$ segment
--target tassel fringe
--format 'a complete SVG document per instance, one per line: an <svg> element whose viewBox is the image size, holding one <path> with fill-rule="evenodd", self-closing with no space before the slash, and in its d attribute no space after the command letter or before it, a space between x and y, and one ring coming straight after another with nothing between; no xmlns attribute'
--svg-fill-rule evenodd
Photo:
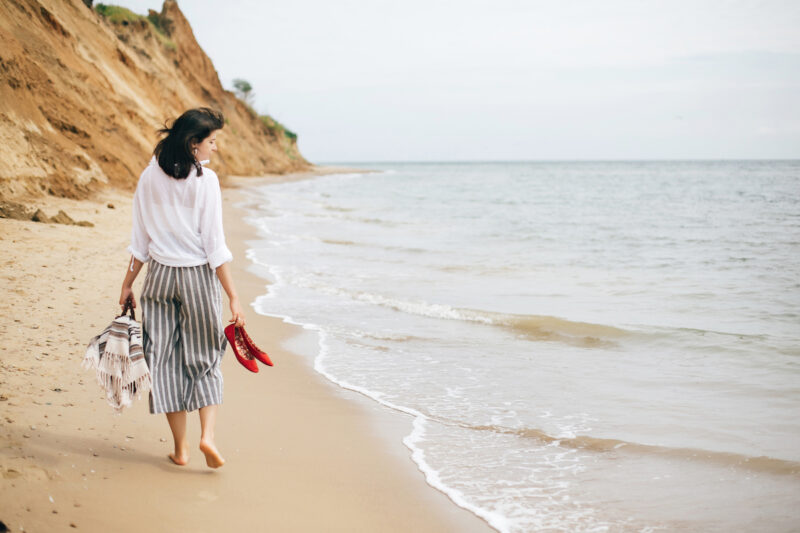
<svg viewBox="0 0 800 533"><path fill-rule="evenodd" d="M118 414L126 407L130 407L134 399L139 399L153 387L149 369L141 351L141 331L139 325L128 317L119 317L99 335L91 340L81 364L82 368L95 370L97 382L105 392L108 403ZM132 361L131 354L136 356Z"/></svg>

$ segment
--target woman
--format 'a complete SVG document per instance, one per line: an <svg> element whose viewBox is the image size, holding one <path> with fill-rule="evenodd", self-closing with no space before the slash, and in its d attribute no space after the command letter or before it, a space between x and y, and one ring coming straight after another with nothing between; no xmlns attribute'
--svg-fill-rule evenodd
<svg viewBox="0 0 800 533"><path fill-rule="evenodd" d="M143 347L153 382L149 404L151 413L165 413L174 438L174 452L168 456L176 465L186 465L189 459L189 447L186 437L187 412L198 409L201 426L200 448L209 467L218 468L225 463L214 443L214 429L217 406L222 402L223 382L220 365L227 343L222 327L220 283L229 298L232 323L243 327L246 321L228 268L233 256L226 246L222 223L221 194L217 174L203 166L217 149L216 138L225 123L222 114L204 107L186 111L169 127L158 131L165 136L156 146L151 161L140 176L133 202L133 227L131 243L128 249L132 255L122 287L120 305L133 298L132 285L144 263L150 261L141 296L143 336Z"/></svg>

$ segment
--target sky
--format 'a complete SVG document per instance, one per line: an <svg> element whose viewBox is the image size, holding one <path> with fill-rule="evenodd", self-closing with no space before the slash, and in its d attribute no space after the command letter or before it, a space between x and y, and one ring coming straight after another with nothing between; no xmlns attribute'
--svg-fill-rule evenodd
<svg viewBox="0 0 800 533"><path fill-rule="evenodd" d="M457 0L290 0L179 0L179 6L191 24L198 42L214 63L224 87L232 90L234 78L246 79L253 86L255 110L269 114L297 133L300 152L314 163L398 161L697 159L800 159L800 2L793 0L603 0ZM141 15L162 8L159 0L116 0Z"/></svg>

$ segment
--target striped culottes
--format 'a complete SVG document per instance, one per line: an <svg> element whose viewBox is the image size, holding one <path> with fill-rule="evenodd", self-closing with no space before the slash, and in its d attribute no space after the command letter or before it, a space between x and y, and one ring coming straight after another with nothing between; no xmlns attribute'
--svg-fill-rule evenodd
<svg viewBox="0 0 800 533"><path fill-rule="evenodd" d="M222 404L223 380L220 364L227 345L221 318L222 297L220 284L213 270L207 265L188 267L172 267L163 265L151 259L140 300L142 308L143 349L151 374L150 413L159 413L194 410L209 405Z"/></svg>

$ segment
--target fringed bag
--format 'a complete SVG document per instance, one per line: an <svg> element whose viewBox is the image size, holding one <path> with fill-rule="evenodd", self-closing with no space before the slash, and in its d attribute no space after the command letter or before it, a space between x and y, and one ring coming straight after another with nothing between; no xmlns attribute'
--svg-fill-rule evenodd
<svg viewBox="0 0 800 533"><path fill-rule="evenodd" d="M122 315L118 316L102 333L91 340L88 346L82 364L85 369L95 369L97 382L105 392L108 403L118 414L126 407L130 407L134 398L140 398L142 394L150 391L152 384L150 372L143 354L141 326L135 319L135 313L129 299L125 305ZM130 317L126 314L130 310Z"/></svg>

